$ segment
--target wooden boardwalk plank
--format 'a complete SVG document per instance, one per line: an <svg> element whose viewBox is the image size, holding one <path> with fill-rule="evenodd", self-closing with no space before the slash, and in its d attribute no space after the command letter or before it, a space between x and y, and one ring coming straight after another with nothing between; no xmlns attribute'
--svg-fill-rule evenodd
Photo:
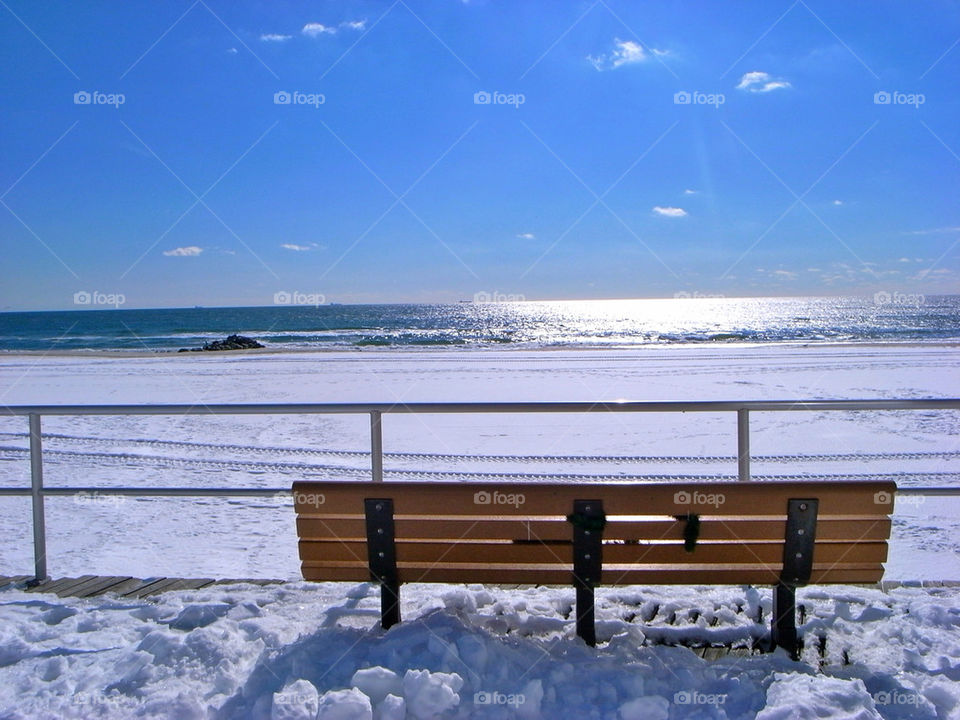
<svg viewBox="0 0 960 720"><path fill-rule="evenodd" d="M165 578L155 583L145 586L136 592L135 596L140 598L163 592L196 589L212 584L214 579L195 579Z"/></svg>
<svg viewBox="0 0 960 720"><path fill-rule="evenodd" d="M25 582L33 577L29 575L19 575L15 576L0 576L0 589L1 589L24 582Z"/></svg>
<svg viewBox="0 0 960 720"><path fill-rule="evenodd" d="M98 577L88 582L81 586L70 588L67 594L77 597L89 597L99 595L109 588L127 580L131 579L130 576L108 576L106 577Z"/></svg>
<svg viewBox="0 0 960 720"><path fill-rule="evenodd" d="M56 593L62 588L81 583L95 578L97 576L91 575L85 575L85 576L64 578L58 580L50 579L26 590L27 592L36 593Z"/></svg>

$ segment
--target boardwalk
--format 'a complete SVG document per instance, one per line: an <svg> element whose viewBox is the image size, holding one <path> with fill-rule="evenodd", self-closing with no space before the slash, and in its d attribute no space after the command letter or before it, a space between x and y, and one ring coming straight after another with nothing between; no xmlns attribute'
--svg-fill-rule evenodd
<svg viewBox="0 0 960 720"><path fill-rule="evenodd" d="M261 585L278 584L281 580L243 579L180 578L153 577L142 579L125 576L107 576L85 575L78 577L51 579L36 585L29 585L32 576L0 576L0 590L16 587L32 593L53 593L60 597L72 597L85 598L108 594L120 597L141 598L170 591L199 589L213 585L244 583Z"/></svg>

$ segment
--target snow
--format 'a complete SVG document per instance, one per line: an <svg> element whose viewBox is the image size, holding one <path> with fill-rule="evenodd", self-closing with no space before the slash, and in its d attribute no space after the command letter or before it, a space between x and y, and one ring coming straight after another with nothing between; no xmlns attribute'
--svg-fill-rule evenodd
<svg viewBox="0 0 960 720"><path fill-rule="evenodd" d="M597 616L605 619L598 648L589 648L576 638L569 612L572 588L506 588L413 584L402 587L404 621L385 632L377 624L378 590L367 583L288 583L269 586L238 584L162 594L152 599L66 598L7 590L0 593L0 718L347 718L599 718L747 718L803 720L809 718L960 719L960 588L901 588L888 592L858 587L809 587L797 592L808 613L801 629L808 639L800 663L781 652L704 661L687 647L642 644L643 634L663 623L665 612L647 621L644 610L668 597L680 617L740 606L744 610L718 625L677 621L684 634L673 639L688 646L725 639L743 646L768 631L757 615L769 618L770 592L768 588L700 587L603 588L598 592ZM210 619L203 626L178 625L181 617ZM228 606L227 613L209 613L206 608ZM819 637L826 638L823 657L818 653Z"/></svg>
<svg viewBox="0 0 960 720"><path fill-rule="evenodd" d="M687 648L694 645L746 646L767 636L772 602L769 587L603 587L597 592L597 649L588 648L573 635L573 588L514 588L407 584L401 591L403 622L386 632L379 630L379 591L365 583L300 583L293 511L290 499L138 499L96 495L47 499L48 563L55 577L84 574L197 577L275 577L294 581L270 586L224 585L136 600L105 596L85 600L0 590L0 720L39 718L548 718L809 718L960 719L960 589L905 587L888 592L858 587L807 587L797 592L806 612L801 631L809 638L799 663L780 653L706 661ZM645 349L626 351L347 352L155 357L0 356L3 403L249 402L772 399L960 396L955 349L944 346L785 346ZM364 477L369 465L367 417L328 416L44 418L45 480L49 486L164 486L288 488L298 478ZM435 481L495 472L519 482L560 473L582 483L581 474L714 474L735 472L736 424L731 415L386 416L384 423L387 473L423 473ZM751 413L754 474L894 473L902 485L957 485L960 429L956 411L886 413ZM901 498L896 507L886 579L960 579L960 498ZM32 571L29 499L0 497L1 574ZM24 418L1 418L0 423L0 486L25 486L28 476ZM624 460L621 456L658 456L657 460Z"/></svg>
<svg viewBox="0 0 960 720"><path fill-rule="evenodd" d="M771 345L575 351L358 351L238 355L86 356L0 355L0 385L3 403L318 402L356 401L647 400L932 397L960 397L960 376L955 347L934 345L814 346ZM288 488L296 478L369 478L369 420L364 416L44 417L45 482L51 486L164 486ZM731 413L621 415L387 415L383 421L386 477L455 481L486 472L520 483L531 478L598 474L617 475L736 474L736 421ZM299 578L292 502L284 496L250 499L133 498L92 494L47 499L48 554L51 573L223 577ZM960 412L892 412L751 413L752 472L757 476L794 474L814 478L840 473L893 473L901 485L947 485L960 483ZM960 497L900 497L896 506L887 579L960 579ZM29 498L0 498L0 524L7 542L0 560L0 574L25 574L32 570ZM25 418L0 418L0 486L25 486L29 475ZM621 461L610 456L674 456L663 460ZM884 457L860 458L865 453L887 453ZM496 455L517 456L511 460L489 460ZM567 456L555 462L541 458L549 455ZM572 456L606 457L585 462ZM702 461L704 455L730 459ZM391 475L401 471L427 475Z"/></svg>

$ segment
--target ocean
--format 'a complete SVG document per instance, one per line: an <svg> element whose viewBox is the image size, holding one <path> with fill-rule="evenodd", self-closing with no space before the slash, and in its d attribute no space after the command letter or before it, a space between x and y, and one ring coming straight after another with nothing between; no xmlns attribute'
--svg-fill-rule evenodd
<svg viewBox="0 0 960 720"><path fill-rule="evenodd" d="M250 336L273 349L335 349L373 347L407 348L562 347L615 347L707 343L939 342L960 340L960 297L879 293L870 297L808 298L692 298L535 302L463 302L454 304L292 305L257 307L129 310L121 309L0 313L0 351L171 351L198 346L234 333Z"/></svg>

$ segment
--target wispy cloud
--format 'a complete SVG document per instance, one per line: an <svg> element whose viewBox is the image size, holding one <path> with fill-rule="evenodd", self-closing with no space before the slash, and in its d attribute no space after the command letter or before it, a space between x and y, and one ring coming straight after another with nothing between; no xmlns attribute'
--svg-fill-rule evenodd
<svg viewBox="0 0 960 720"><path fill-rule="evenodd" d="M202 248L195 246L185 246L163 251L163 255L171 257L184 257L197 256L204 252Z"/></svg>
<svg viewBox="0 0 960 720"><path fill-rule="evenodd" d="M758 71L752 71L744 74L736 88L753 93L765 93L779 89L787 89L792 87L790 83L782 78L775 78L766 72Z"/></svg>
<svg viewBox="0 0 960 720"><path fill-rule="evenodd" d="M291 39L292 35L273 33L267 33L260 36L260 40L264 42L285 42Z"/></svg>
<svg viewBox="0 0 960 720"><path fill-rule="evenodd" d="M905 234L914 235L944 234L951 233L960 232L960 226L954 226L950 227L942 227L911 231L906 232Z"/></svg>
<svg viewBox="0 0 960 720"><path fill-rule="evenodd" d="M532 233L527 232L525 233L521 233L517 235L517 238L529 240L535 239L535 235Z"/></svg>
<svg viewBox="0 0 960 720"><path fill-rule="evenodd" d="M341 23L339 27L352 30L361 31L366 28L367 21L368 20L364 19L362 20L346 21Z"/></svg>
<svg viewBox="0 0 960 720"><path fill-rule="evenodd" d="M611 52L597 56L587 56L587 60L599 71L615 69L626 65L639 63L648 59L649 55L645 48L636 41L615 39L613 48ZM665 55L666 51L652 50L655 55Z"/></svg>
<svg viewBox="0 0 960 720"><path fill-rule="evenodd" d="M292 251L303 252L320 249L320 246L316 243L311 243L307 245L302 245L291 243L283 243L279 247Z"/></svg>
<svg viewBox="0 0 960 720"><path fill-rule="evenodd" d="M699 191L692 189L685 189L684 192L685 195L691 195L698 194Z"/></svg>
<svg viewBox="0 0 960 720"><path fill-rule="evenodd" d="M686 216L688 214L683 208L675 207L654 206L652 209L654 213L665 217L678 218Z"/></svg>
<svg viewBox="0 0 960 720"><path fill-rule="evenodd" d="M310 37L317 37L324 34L336 34L336 28L334 27L327 26L321 23L312 22L305 24L301 31L303 34Z"/></svg>
<svg viewBox="0 0 960 720"><path fill-rule="evenodd" d="M844 204L842 200L837 199L835 200L834 200L832 204L835 206L841 206Z"/></svg>

